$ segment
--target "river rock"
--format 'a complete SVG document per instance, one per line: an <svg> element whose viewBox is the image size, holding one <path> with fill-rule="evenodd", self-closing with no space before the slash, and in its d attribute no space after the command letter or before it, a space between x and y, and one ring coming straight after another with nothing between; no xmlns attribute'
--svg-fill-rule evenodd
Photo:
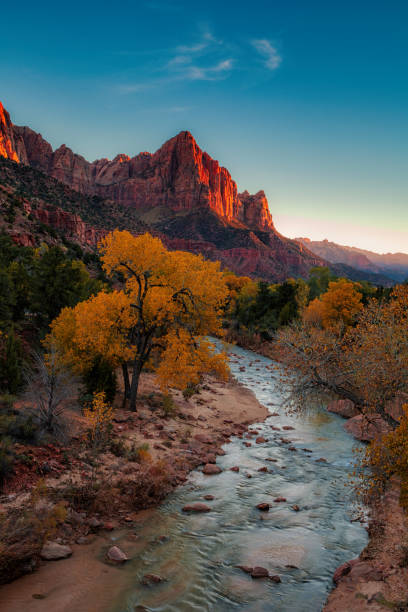
<svg viewBox="0 0 408 612"><path fill-rule="evenodd" d="M260 468L256 471L266 473L268 472L268 468L265 466L264 466Z"/></svg>
<svg viewBox="0 0 408 612"><path fill-rule="evenodd" d="M209 494L205 494L207 495L204 495L204 499L208 501L211 501L215 499L213 495Z"/></svg>
<svg viewBox="0 0 408 612"><path fill-rule="evenodd" d="M276 583L281 583L281 579L279 575L272 575L268 577L270 578L270 580Z"/></svg>
<svg viewBox="0 0 408 612"><path fill-rule="evenodd" d="M129 560L128 556L118 547L116 546L112 546L108 551L107 556L109 560L114 562L117 563L123 563Z"/></svg>
<svg viewBox="0 0 408 612"><path fill-rule="evenodd" d="M354 417L359 414L359 412L352 401L348 399L340 399L332 401L328 404L327 409L328 411L339 415L346 419Z"/></svg>
<svg viewBox="0 0 408 612"><path fill-rule="evenodd" d="M280 503L281 502L285 502L288 500L284 497L278 497L274 499L274 502Z"/></svg>
<svg viewBox="0 0 408 612"><path fill-rule="evenodd" d="M382 419L380 415L376 414L364 415L360 414L348 420L344 425L347 432L354 436L358 440L366 442L370 441L389 432L389 425Z"/></svg>
<svg viewBox="0 0 408 612"><path fill-rule="evenodd" d="M252 569L251 576L253 578L264 578L269 577L269 573L267 569L259 566L257 566Z"/></svg>
<svg viewBox="0 0 408 612"><path fill-rule="evenodd" d="M270 507L269 503L264 502L259 504L255 507L261 511L269 511Z"/></svg>
<svg viewBox="0 0 408 612"><path fill-rule="evenodd" d="M249 442L244 442L244 444L246 447L250 447L253 445Z"/></svg>
<svg viewBox="0 0 408 612"><path fill-rule="evenodd" d="M210 512L211 508L205 504L204 503L196 502L198 503L188 504L186 505L182 508L183 512L195 512L197 513Z"/></svg>
<svg viewBox="0 0 408 612"><path fill-rule="evenodd" d="M157 584L161 582L163 582L164 579L160 576L155 574L147 574L143 576L142 580L142 584L146 585Z"/></svg>
<svg viewBox="0 0 408 612"><path fill-rule="evenodd" d="M238 466L234 466L230 468L230 471L237 472L241 471L240 470L240 468Z"/></svg>
<svg viewBox="0 0 408 612"><path fill-rule="evenodd" d="M354 559L350 561L348 561L339 566L334 573L332 579L334 584L337 585L338 583L342 578L350 573L352 567L357 563L358 563L359 559Z"/></svg>
<svg viewBox="0 0 408 612"><path fill-rule="evenodd" d="M296 504L292 505L292 510L294 510L296 512L300 511L300 507Z"/></svg>
<svg viewBox="0 0 408 612"><path fill-rule="evenodd" d="M258 436L255 441L257 443L255 444L259 444L266 443L267 442L267 438L266 440L263 436Z"/></svg>
<svg viewBox="0 0 408 612"><path fill-rule="evenodd" d="M60 544L56 542L51 541L47 541L43 546L40 555L42 559L47 560L57 560L64 559L72 555L72 550L69 546Z"/></svg>
<svg viewBox="0 0 408 612"><path fill-rule="evenodd" d="M220 467L216 465L212 464L206 464L203 469L203 473L207 475L213 475L221 473L222 471Z"/></svg>
<svg viewBox="0 0 408 612"><path fill-rule="evenodd" d="M285 430L290 431L288 430L292 430L296 429L292 426L286 425L287 426L283 426L282 429Z"/></svg>

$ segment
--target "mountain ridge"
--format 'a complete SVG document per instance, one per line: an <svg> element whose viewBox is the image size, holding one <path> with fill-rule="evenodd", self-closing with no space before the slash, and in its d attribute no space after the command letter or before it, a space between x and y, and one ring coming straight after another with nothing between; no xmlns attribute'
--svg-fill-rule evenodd
<svg viewBox="0 0 408 612"><path fill-rule="evenodd" d="M55 149L38 133L26 126L15 126L0 102L0 155L16 167L8 166L9 175L14 173L14 190L23 181L26 196L30 196L30 183L19 174L17 167L31 168L32 192L55 190L61 194L57 184L48 184L44 177L48 176L86 198L69 207L68 212L77 216L87 224L87 228L77 232L79 236L88 236L90 242L102 232L116 226L137 232L140 227L161 237L170 248L200 252L210 259L217 259L238 274L244 274L278 283L289 277L307 276L311 267L327 265L327 260L315 254L302 243L285 237L276 230L265 194L262 190L251 196L247 191L239 193L235 182L228 171L199 147L190 132L183 131L167 141L154 153L142 152L132 158L121 153L111 160L105 158L90 162L64 145ZM50 213L50 201L46 205L47 211L33 213L46 221L54 218L62 221L66 217L55 211ZM370 279L379 284L389 281L382 276L370 273ZM80 226L80 221L66 216L70 233L73 227ZM93 214L93 198L98 198L98 215ZM64 196L59 194L59 208L64 209ZM68 202L76 199L67 194ZM350 271L355 277L359 271Z"/></svg>

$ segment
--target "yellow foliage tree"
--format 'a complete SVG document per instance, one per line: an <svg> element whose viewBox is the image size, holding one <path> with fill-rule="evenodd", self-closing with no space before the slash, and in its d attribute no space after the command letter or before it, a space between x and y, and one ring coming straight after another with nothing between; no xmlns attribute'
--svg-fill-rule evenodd
<svg viewBox="0 0 408 612"><path fill-rule="evenodd" d="M326 329L338 326L348 327L354 323L358 314L360 313L363 307L362 301L362 294L359 290L359 285L346 279L340 279L329 283L328 290L319 298L314 299L305 310L303 317L305 321L316 325L320 325Z"/></svg>
<svg viewBox="0 0 408 612"><path fill-rule="evenodd" d="M162 387L166 388L170 385L182 388L191 380L196 380L200 373L212 370L225 377L227 370L225 354L214 354L213 345L204 339L209 335L222 334L221 319L222 309L228 296L227 284L219 263L206 261L202 256L179 251L168 251L159 239L147 234L134 238L129 232L116 230L101 241L100 250L104 271L122 288L112 293L103 292L71 309L64 309L51 326L51 335L66 360L84 370L96 355L102 356L113 365L121 365L124 377L125 393L129 399L131 408L135 410L140 374L147 362L156 367ZM128 362L131 362L131 381L128 370Z"/></svg>

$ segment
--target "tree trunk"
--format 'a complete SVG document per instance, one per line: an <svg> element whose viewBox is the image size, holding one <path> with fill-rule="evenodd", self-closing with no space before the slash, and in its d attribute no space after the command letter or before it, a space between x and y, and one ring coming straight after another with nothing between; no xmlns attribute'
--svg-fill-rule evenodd
<svg viewBox="0 0 408 612"><path fill-rule="evenodd" d="M130 391L130 410L136 411L136 404L140 375L143 366L139 361L135 361L133 368L132 379Z"/></svg>
<svg viewBox="0 0 408 612"><path fill-rule="evenodd" d="M125 400L130 398L130 388L129 373L127 363L123 363L122 366L122 370L124 385L124 396Z"/></svg>

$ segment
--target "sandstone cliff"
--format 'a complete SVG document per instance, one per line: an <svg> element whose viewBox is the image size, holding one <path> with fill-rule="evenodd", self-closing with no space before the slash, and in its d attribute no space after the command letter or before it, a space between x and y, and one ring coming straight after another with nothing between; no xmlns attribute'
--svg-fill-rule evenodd
<svg viewBox="0 0 408 612"><path fill-rule="evenodd" d="M99 233L116 226L138 232L141 226L160 237L172 248L180 248L203 253L207 258L219 260L235 272L273 281L281 281L290 276L306 276L312 266L325 265L325 261L297 242L281 236L275 229L264 191L252 195L245 191L239 194L229 172L199 147L191 134L185 130L168 141L153 154L144 152L132 158L121 153L112 160L100 159L91 163L64 145L54 150L42 136L28 127L19 127L12 124L8 114L3 110L0 135L0 155L41 172L76 191L87 200L73 204L71 195L63 193L55 203L64 210L64 199L69 198L68 217L57 211L46 208L35 213L37 219L44 217L43 222L62 231L65 223L67 233L82 243L91 244ZM38 176L31 175L31 188L28 180L24 182L26 194L35 194L40 180ZM99 197L98 207L91 200ZM81 222L89 224L82 229Z"/></svg>

